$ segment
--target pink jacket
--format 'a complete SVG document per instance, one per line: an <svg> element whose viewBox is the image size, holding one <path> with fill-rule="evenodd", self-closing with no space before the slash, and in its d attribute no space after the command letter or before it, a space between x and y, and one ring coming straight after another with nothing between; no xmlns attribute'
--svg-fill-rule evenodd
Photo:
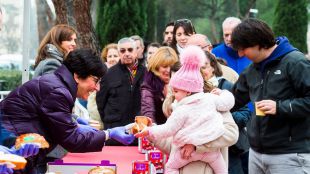
<svg viewBox="0 0 310 174"><path fill-rule="evenodd" d="M225 90L219 95L216 95L208 93L198 93L185 98L180 101L175 108L171 116L170 116L165 124L151 127L149 131L150 131L150 135L156 138L165 138L173 136L173 142L176 146L181 147L187 144L193 144L196 146L204 144L214 140L224 134L224 129L222 115L217 111L229 111L233 107L234 103L234 96L229 92Z"/></svg>

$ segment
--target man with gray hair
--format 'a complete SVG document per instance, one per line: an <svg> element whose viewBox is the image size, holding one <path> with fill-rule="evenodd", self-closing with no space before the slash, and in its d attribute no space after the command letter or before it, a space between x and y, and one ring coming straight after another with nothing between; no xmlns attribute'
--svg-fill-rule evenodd
<svg viewBox="0 0 310 174"><path fill-rule="evenodd" d="M144 47L144 42L142 38L138 35L134 35L129 38L133 39L136 43L137 51L137 58L140 59L144 60L144 54L143 56L145 45Z"/></svg>
<svg viewBox="0 0 310 174"><path fill-rule="evenodd" d="M104 124L104 128L107 129L119 126L124 126L130 123L134 123L135 116L140 115L141 97L140 88L146 69L142 64L142 62L137 60L137 49L136 42L132 39L127 37L119 40L118 43L118 49L120 57L120 61L115 65L109 69L105 76L102 78L100 91L97 93L96 100L101 119ZM123 145L113 140L108 140L105 145ZM135 145L138 143L136 141L131 145Z"/></svg>
<svg viewBox="0 0 310 174"><path fill-rule="evenodd" d="M247 66L253 62L249 60L249 59L243 56L244 57L239 57L238 53L234 50L231 47L231 35L233 30L237 25L241 23L241 19L234 17L228 17L223 21L222 26L224 43L221 44L216 47L212 50L212 53L216 55L215 56L219 58L223 58L227 62L228 66L235 70L239 75Z"/></svg>
<svg viewBox="0 0 310 174"><path fill-rule="evenodd" d="M217 57L222 58L226 61L228 66L233 69L240 75L243 71L245 69L253 62L246 57L245 56L239 57L238 52L233 49L232 47L231 40L231 36L233 31L241 22L242 21L238 18L234 17L228 17L223 21L222 26L224 43L221 44L213 49L212 51L216 56ZM233 149L232 146L229 151L229 173L232 174L237 174L248 173L248 150L244 151L243 149L238 149L236 145ZM253 110L253 106L250 102L248 106L252 112Z"/></svg>

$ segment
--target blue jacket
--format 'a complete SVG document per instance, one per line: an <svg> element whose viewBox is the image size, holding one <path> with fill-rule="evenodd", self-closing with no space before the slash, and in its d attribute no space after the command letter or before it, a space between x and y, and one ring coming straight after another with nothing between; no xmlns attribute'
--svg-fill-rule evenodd
<svg viewBox="0 0 310 174"><path fill-rule="evenodd" d="M37 133L45 137L50 145L50 149L41 149L38 156L35 156L36 160L29 160L27 165L36 165L40 162L45 160L45 156L58 144L60 145L70 152L82 152L101 151L105 141L105 133L101 131L84 132L78 131L77 123L72 118L72 111L77 92L77 84L74 79L73 76L66 67L63 65L53 73L47 74L33 79L11 92L0 104L3 120L2 126L16 135L19 135L27 133Z"/></svg>
<svg viewBox="0 0 310 174"><path fill-rule="evenodd" d="M237 51L233 50L232 48L227 46L223 43L213 49L212 52L213 53L214 53L216 57L225 59L227 61L227 65L231 68L233 69L239 74L252 63L252 61L245 57L239 57Z"/></svg>

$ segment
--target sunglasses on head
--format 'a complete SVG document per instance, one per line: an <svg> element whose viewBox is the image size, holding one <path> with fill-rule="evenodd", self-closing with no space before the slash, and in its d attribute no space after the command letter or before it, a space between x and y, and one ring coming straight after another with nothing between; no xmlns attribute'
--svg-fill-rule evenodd
<svg viewBox="0 0 310 174"><path fill-rule="evenodd" d="M181 22L186 23L191 23L191 20L187 19L179 19L175 21L177 22L175 23L183 23Z"/></svg>
<svg viewBox="0 0 310 174"><path fill-rule="evenodd" d="M118 51L121 51L119 52L123 54L127 51L126 50L131 53L133 50L133 48L126 48L128 49L124 48L122 48Z"/></svg>
<svg viewBox="0 0 310 174"><path fill-rule="evenodd" d="M193 31L195 32L195 30L191 21L192 20L186 19L179 19L175 21L175 24L181 24L181 23L185 24L189 24Z"/></svg>

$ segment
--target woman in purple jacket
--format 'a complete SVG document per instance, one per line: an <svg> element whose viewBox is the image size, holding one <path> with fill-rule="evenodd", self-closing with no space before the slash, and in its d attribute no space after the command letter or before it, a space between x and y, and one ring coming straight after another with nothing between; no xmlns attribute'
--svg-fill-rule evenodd
<svg viewBox="0 0 310 174"><path fill-rule="evenodd" d="M144 77L144 80L141 87L141 114L150 117L155 124L161 124L165 123L167 119L164 114L162 108L163 102L167 93L169 80L171 75L171 67L178 61L178 57L176 53L172 48L168 47L161 47L151 56L148 62L148 70Z"/></svg>
<svg viewBox="0 0 310 174"><path fill-rule="evenodd" d="M65 148L68 152L84 152L101 151L106 140L110 138L114 139L124 144L130 144L134 139L133 135L126 134L125 127L118 127L104 131L88 129L78 126L76 122L72 119L72 111L76 97L87 99L90 92L99 90L99 81L107 69L101 61L99 57L95 55L89 48L71 51L64 61L62 66L53 73L47 74L31 80L14 90L0 103L0 107L3 118L3 127L16 135L28 133L37 133L43 136L50 143L50 148L46 149L40 149L39 155L28 158L28 162L24 173L39 174L46 172L46 163L52 160L45 156L54 149L58 144Z"/></svg>

